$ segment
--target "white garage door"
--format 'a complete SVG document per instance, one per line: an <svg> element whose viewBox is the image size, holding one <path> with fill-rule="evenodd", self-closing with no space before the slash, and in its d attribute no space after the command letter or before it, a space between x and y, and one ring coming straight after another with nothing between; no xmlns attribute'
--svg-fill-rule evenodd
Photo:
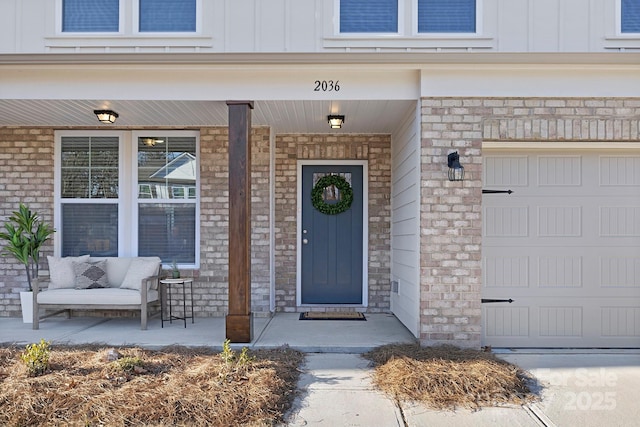
<svg viewBox="0 0 640 427"><path fill-rule="evenodd" d="M640 151L627 150L621 151L530 151L484 150L483 189L514 190L513 194L483 194L483 299L514 299L512 303L483 303L483 344L498 347L564 347L640 348Z"/></svg>

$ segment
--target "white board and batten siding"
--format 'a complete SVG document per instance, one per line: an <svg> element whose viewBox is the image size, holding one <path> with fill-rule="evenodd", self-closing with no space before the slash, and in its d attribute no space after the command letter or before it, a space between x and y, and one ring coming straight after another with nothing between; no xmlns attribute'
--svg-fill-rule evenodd
<svg viewBox="0 0 640 427"><path fill-rule="evenodd" d="M391 202L392 206L391 241L391 278L392 282L391 297L391 310L394 314L415 336L419 338L420 308L420 156L420 139L418 129L419 119L417 115L420 109L416 107L411 112L407 114L407 118L393 135L392 154L392 193Z"/></svg>
<svg viewBox="0 0 640 427"><path fill-rule="evenodd" d="M640 149L636 146L625 150L585 150L558 151L522 150L484 150L483 189L512 189L514 194L483 194L483 284L482 297L488 299L514 299L513 303L483 303L483 344L499 347L580 348L640 348Z"/></svg>

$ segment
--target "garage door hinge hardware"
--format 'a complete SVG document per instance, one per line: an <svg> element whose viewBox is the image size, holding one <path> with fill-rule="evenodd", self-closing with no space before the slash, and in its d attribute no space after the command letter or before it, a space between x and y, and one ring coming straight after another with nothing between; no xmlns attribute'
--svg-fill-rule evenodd
<svg viewBox="0 0 640 427"><path fill-rule="evenodd" d="M514 192L511 190L487 190L483 189L482 192L484 194L500 194L504 193L511 194Z"/></svg>
<svg viewBox="0 0 640 427"><path fill-rule="evenodd" d="M509 299L481 299L481 303L499 303L506 302L511 303L515 300Z"/></svg>

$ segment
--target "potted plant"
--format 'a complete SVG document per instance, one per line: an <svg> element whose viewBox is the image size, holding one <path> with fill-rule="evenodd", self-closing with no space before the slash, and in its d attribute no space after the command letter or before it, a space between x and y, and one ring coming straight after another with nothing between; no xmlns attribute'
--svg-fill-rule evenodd
<svg viewBox="0 0 640 427"><path fill-rule="evenodd" d="M2 254L14 256L17 260L25 266L28 286L28 291L21 293L21 300L23 316L25 323L32 321L31 311L32 313L32 279L38 277L40 254L41 247L50 237L55 231L51 226L41 221L40 217L37 213L33 212L24 204L20 204L18 211L14 211L4 226L4 231L0 233L0 239L6 242Z"/></svg>
<svg viewBox="0 0 640 427"><path fill-rule="evenodd" d="M175 259L172 263L172 278L176 279L179 278L180 278L180 272L178 268Z"/></svg>

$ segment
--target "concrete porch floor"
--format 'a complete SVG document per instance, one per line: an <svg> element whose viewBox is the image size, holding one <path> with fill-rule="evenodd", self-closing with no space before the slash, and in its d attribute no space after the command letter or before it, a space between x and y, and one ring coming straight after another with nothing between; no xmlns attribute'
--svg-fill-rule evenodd
<svg viewBox="0 0 640 427"><path fill-rule="evenodd" d="M39 330L33 330L32 325L23 323L21 318L0 318L0 343L24 345L44 339L54 344L102 344L116 346L138 346L151 349L158 349L172 345L220 349L225 339L225 318L196 318L193 324L188 319L186 329L183 321L164 322L163 329L159 318L149 319L147 331L140 330L140 321L136 318L115 318L73 317L69 319L61 317L51 317L41 321ZM325 353L362 353L384 344L416 342L415 338L393 314L366 314L367 321L313 320L299 320L299 313L277 313L272 317L255 317L252 343L233 344L233 346L256 349L263 348L273 348L286 345L304 352Z"/></svg>

